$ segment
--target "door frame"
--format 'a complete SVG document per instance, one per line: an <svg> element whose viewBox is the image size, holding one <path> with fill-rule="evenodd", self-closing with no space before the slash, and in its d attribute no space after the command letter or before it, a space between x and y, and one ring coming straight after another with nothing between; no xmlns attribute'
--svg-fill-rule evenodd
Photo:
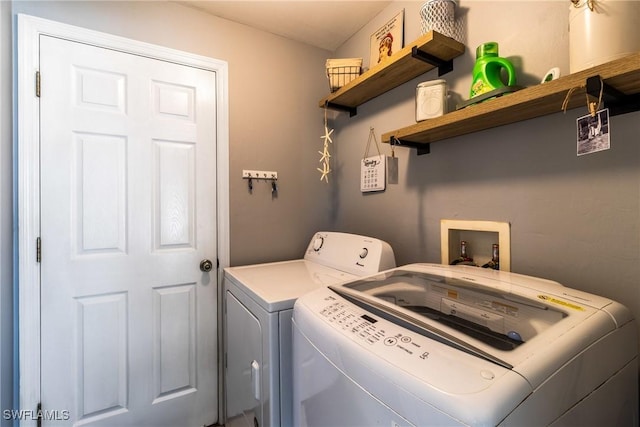
<svg viewBox="0 0 640 427"><path fill-rule="evenodd" d="M18 228L14 238L17 243L14 257L18 272L14 276L14 290L19 296L14 308L17 312L18 326L17 342L14 342L14 354L18 353L19 367L17 382L19 401L15 406L22 410L35 412L41 396L40 379L40 264L36 261L37 239L40 235L40 124L39 101L35 93L35 77L39 67L39 36L48 35L82 43L212 71L216 73L216 128L217 162L216 166L217 186L216 190L217 208L218 301L221 301L221 285L223 268L229 266L230 251L229 236L229 129L228 106L228 62L194 54L27 15L17 14L17 39L14 45L14 57L17 64L14 68L14 84L17 94L17 104L14 110L14 161L18 169L13 180L17 203L17 220ZM30 419L21 419L21 425L36 425L35 416ZM220 334L218 330L218 353L221 349ZM221 381L219 381L217 395L221 396Z"/></svg>

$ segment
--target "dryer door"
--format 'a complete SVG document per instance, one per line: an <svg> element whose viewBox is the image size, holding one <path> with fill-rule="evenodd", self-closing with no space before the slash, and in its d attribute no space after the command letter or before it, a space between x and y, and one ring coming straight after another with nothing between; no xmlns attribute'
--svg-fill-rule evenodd
<svg viewBox="0 0 640 427"><path fill-rule="evenodd" d="M253 427L257 425L262 425L263 416L262 411L262 379L260 375L263 362L261 325L259 321L231 292L227 291L225 296L227 313L225 330L226 344L226 408L227 420L226 425L230 427ZM254 417L258 423L254 425Z"/></svg>

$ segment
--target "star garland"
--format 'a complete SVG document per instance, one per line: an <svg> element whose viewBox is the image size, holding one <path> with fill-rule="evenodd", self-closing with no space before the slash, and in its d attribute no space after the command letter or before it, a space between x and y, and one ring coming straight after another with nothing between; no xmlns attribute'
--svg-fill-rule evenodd
<svg viewBox="0 0 640 427"><path fill-rule="evenodd" d="M323 150L318 152L321 156L320 161L322 167L317 169L321 174L320 181L325 180L328 184L328 176L331 171L330 166L330 160L329 143L332 143L331 135L334 129L328 129L327 110L325 106L324 111L324 116L325 134L319 138L324 139Z"/></svg>

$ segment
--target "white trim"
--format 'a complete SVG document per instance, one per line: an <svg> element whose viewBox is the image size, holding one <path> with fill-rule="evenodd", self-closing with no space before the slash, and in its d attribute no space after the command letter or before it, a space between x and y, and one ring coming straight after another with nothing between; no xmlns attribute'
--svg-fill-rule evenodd
<svg viewBox="0 0 640 427"><path fill-rule="evenodd" d="M450 241L452 231L463 231L478 232L497 233L498 235L500 270L505 271L511 271L510 258L510 224L506 222L467 220L459 220L441 219L441 263L447 266L455 255L459 253L459 238L454 242ZM486 250L486 256L490 259L492 253L487 250L490 246Z"/></svg>
<svg viewBox="0 0 640 427"><path fill-rule="evenodd" d="M17 131L17 146L18 238L18 278L19 296L18 311L19 333L19 409L34 410L40 399L40 267L36 260L36 238L40 236L39 133L39 102L34 89L35 72L39 69L39 35L48 35L161 60L199 68L216 72L217 171L217 240L220 268L218 276L219 284L222 277L222 269L230 264L229 223L229 139L228 98L228 66L227 62L60 23L26 15L19 14L15 56L17 60L17 69L14 79L17 89L17 113L14 120ZM35 425L35 420L22 420L20 425Z"/></svg>

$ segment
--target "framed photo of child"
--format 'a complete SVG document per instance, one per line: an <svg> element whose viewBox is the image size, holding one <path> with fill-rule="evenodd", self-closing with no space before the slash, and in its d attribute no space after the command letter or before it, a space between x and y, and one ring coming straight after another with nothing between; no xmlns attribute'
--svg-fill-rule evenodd
<svg viewBox="0 0 640 427"><path fill-rule="evenodd" d="M402 49L404 45L404 9L383 26L376 31L371 37L370 42L370 58L369 69L385 61L391 56Z"/></svg>

